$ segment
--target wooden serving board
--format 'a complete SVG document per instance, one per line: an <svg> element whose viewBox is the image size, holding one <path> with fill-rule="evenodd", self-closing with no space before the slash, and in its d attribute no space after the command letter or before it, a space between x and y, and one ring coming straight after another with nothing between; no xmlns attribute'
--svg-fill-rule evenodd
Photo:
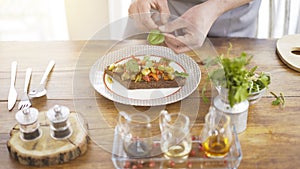
<svg viewBox="0 0 300 169"><path fill-rule="evenodd" d="M82 119L80 115L74 112L71 112L69 118L70 125L73 131L72 135L68 139L64 140L57 140L53 139L50 135L50 123L46 116L46 112L40 112L39 117L40 129L42 134L40 138L30 141L23 141L20 137L21 132L18 124L11 130L10 134L11 136L7 143L8 149L12 157L24 165L41 166L45 166L59 164L67 162L76 158L79 156L84 154L87 150L88 137L86 131L82 125Z"/></svg>
<svg viewBox="0 0 300 169"><path fill-rule="evenodd" d="M276 46L277 52L280 58L286 65L295 70L300 72L300 34L295 34L297 35L287 35L278 40Z"/></svg>

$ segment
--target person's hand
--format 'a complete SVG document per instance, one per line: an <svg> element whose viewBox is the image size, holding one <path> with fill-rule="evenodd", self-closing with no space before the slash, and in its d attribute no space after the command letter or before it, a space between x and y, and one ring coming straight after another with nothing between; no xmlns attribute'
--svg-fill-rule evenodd
<svg viewBox="0 0 300 169"><path fill-rule="evenodd" d="M189 51L194 48L202 46L203 43L212 25L218 16L214 13L212 8L205 3L197 5L191 8L187 11L181 16L173 21L165 24L165 25L159 27L159 30L165 34L165 41L166 45L172 49L177 53L181 53ZM184 34L178 36L171 34L173 32L181 29Z"/></svg>
<svg viewBox="0 0 300 169"><path fill-rule="evenodd" d="M139 28L144 30L148 30L157 29L160 24L164 24L167 22L169 14L170 14L168 6L167 0L135 0L130 6L128 10L129 14L130 17L133 18ZM160 16L155 16L158 14L150 14L151 10L155 10L158 11ZM157 18L160 18L158 22Z"/></svg>

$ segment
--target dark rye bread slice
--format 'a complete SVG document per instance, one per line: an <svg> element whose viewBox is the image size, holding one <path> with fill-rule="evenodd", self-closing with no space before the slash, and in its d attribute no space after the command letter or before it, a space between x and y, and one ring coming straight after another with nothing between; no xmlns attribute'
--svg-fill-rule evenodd
<svg viewBox="0 0 300 169"><path fill-rule="evenodd" d="M184 85L186 81L186 78L179 77L175 77L175 79L166 81L162 79L158 80L160 81L155 81L153 80L149 82L144 81L136 82L135 82L131 80L121 80L121 74L118 74L108 70L109 69L105 69L105 73L113 77L113 79L117 81L125 87L129 89L143 89L162 88L170 88L179 87Z"/></svg>

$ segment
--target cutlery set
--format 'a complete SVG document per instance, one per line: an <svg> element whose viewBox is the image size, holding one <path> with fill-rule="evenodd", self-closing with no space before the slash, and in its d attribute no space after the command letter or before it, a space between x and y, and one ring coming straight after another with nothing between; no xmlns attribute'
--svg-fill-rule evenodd
<svg viewBox="0 0 300 169"><path fill-rule="evenodd" d="M48 65L44 73L40 83L36 88L34 88L27 93L29 84L30 82L32 70L31 68L27 68L26 71L23 94L18 105L18 109L21 110L29 108L31 104L30 98L36 98L41 97L47 94L47 90L45 88L45 83L49 74L54 66L55 65L55 61L51 60ZM15 88L15 84L17 68L17 63L15 60L11 65L11 79L9 92L8 97L8 110L12 110L17 100L17 96L18 96L17 92Z"/></svg>

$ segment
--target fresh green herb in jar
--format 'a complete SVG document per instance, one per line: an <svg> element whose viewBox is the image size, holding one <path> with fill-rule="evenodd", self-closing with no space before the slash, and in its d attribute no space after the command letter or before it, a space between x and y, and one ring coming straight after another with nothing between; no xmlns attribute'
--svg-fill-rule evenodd
<svg viewBox="0 0 300 169"><path fill-rule="evenodd" d="M165 36L158 30L153 30L148 34L147 39L147 41L152 45L158 45L164 42L165 38Z"/></svg>
<svg viewBox="0 0 300 169"><path fill-rule="evenodd" d="M249 93L248 92L248 83L247 74L248 72L246 68L246 65L248 65L251 59L246 53L242 53L239 57L231 58L229 58L221 56L220 61L223 66L224 69L226 82L225 87L229 90L228 94L228 98L231 108L235 104L243 101L247 99Z"/></svg>
<svg viewBox="0 0 300 169"><path fill-rule="evenodd" d="M228 100L231 107L235 104L243 101L247 99L248 95L254 92L257 92L267 87L270 83L270 75L262 72L260 73L255 73L257 66L249 70L247 68L252 58L253 57L244 52L241 53L240 56L234 57L230 57L230 53L232 46L230 43L228 48L226 56L222 55L212 59L206 61L206 66L209 67L217 65L221 65L221 68L214 69L212 72L209 72L208 76L215 86L220 86L228 89ZM203 100L208 100L206 99L204 93L207 87L203 86L202 93Z"/></svg>

